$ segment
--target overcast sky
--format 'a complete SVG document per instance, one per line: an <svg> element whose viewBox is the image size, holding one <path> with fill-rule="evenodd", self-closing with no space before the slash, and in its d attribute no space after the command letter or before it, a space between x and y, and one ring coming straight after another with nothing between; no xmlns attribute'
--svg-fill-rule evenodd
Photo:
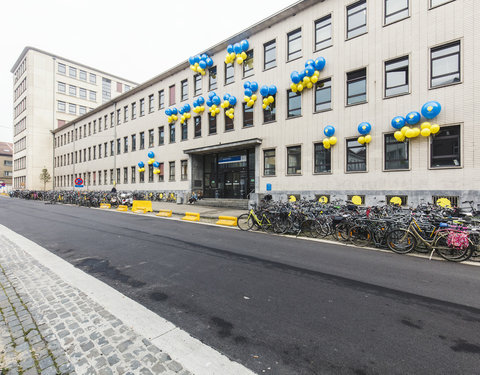
<svg viewBox="0 0 480 375"><path fill-rule="evenodd" d="M31 46L130 80L141 83L172 67L191 56L247 28L255 23L296 2L292 0L259 1L255 0L228 1L222 0L135 0L82 0L4 0L0 9L0 45L1 49L0 70L0 141L12 142L13 138L13 79L10 70L25 46Z"/></svg>

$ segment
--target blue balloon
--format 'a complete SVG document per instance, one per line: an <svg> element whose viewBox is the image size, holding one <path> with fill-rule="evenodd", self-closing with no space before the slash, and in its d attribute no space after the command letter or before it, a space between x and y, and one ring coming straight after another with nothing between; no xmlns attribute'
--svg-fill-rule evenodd
<svg viewBox="0 0 480 375"><path fill-rule="evenodd" d="M260 93L262 96L266 96L268 95L268 91L269 87L267 85L263 85L260 89Z"/></svg>
<svg viewBox="0 0 480 375"><path fill-rule="evenodd" d="M211 101L210 99L206 101L207 106L211 107L213 104L212 99Z"/></svg>
<svg viewBox="0 0 480 375"><path fill-rule="evenodd" d="M212 99L215 95L216 97L216 93L212 91L213 92L209 92L208 94L208 98Z"/></svg>
<svg viewBox="0 0 480 375"><path fill-rule="evenodd" d="M428 119L432 119L436 117L441 111L441 106L439 102L435 101L429 101L422 106L421 112L424 117Z"/></svg>
<svg viewBox="0 0 480 375"><path fill-rule="evenodd" d="M191 111L191 107L190 104L186 104L184 107L184 111L186 112L190 112Z"/></svg>
<svg viewBox="0 0 480 375"><path fill-rule="evenodd" d="M237 102L237 100L235 96L231 96L230 95L229 102L231 106L235 106L235 105Z"/></svg>
<svg viewBox="0 0 480 375"><path fill-rule="evenodd" d="M305 70L303 70L299 73L299 78L301 82L306 75Z"/></svg>
<svg viewBox="0 0 480 375"><path fill-rule="evenodd" d="M314 72L315 72L315 68L314 67L309 65L305 69L305 75L309 77L313 76Z"/></svg>
<svg viewBox="0 0 480 375"><path fill-rule="evenodd" d="M326 62L324 58L322 57L320 57L315 60L315 69L319 71L322 71L324 69Z"/></svg>
<svg viewBox="0 0 480 375"><path fill-rule="evenodd" d="M154 158L154 156L155 156L153 151L149 151L147 155L148 155L149 158Z"/></svg>
<svg viewBox="0 0 480 375"><path fill-rule="evenodd" d="M404 125L405 127L405 118L404 118L401 116L395 116L391 121L391 125L396 129L401 129Z"/></svg>
<svg viewBox="0 0 480 375"><path fill-rule="evenodd" d="M209 56L206 60L207 67L209 67L213 66L213 61Z"/></svg>
<svg viewBox="0 0 480 375"><path fill-rule="evenodd" d="M250 81L246 81L243 86L244 86L244 89L249 89L251 84Z"/></svg>
<svg viewBox="0 0 480 375"><path fill-rule="evenodd" d="M411 111L413 112L408 113L405 117L406 122L410 125L414 125L418 123L420 121L421 117L420 113L415 111Z"/></svg>
<svg viewBox="0 0 480 375"><path fill-rule="evenodd" d="M191 58L190 56L188 60L190 64L190 65L194 65L195 64L195 60L193 56Z"/></svg>
<svg viewBox="0 0 480 375"><path fill-rule="evenodd" d="M298 84L301 80L300 75L297 71L293 71L290 76L293 83Z"/></svg>
<svg viewBox="0 0 480 375"><path fill-rule="evenodd" d="M170 108L168 108L165 110L165 114L168 116L171 116L172 114L172 112Z"/></svg>
<svg viewBox="0 0 480 375"><path fill-rule="evenodd" d="M201 56L197 55L195 56L194 57L194 63L199 63L200 59L200 57Z"/></svg>
<svg viewBox="0 0 480 375"><path fill-rule="evenodd" d="M358 125L358 132L363 135L370 133L371 129L371 124L367 122L363 122Z"/></svg>
<svg viewBox="0 0 480 375"><path fill-rule="evenodd" d="M178 113L177 108L173 107L172 110L172 114L175 115Z"/></svg>
<svg viewBox="0 0 480 375"><path fill-rule="evenodd" d="M234 48L232 44L229 44L227 47L227 51L230 55L233 51L234 53Z"/></svg>
<svg viewBox="0 0 480 375"><path fill-rule="evenodd" d="M268 95L274 96L277 92L277 87L275 85L271 85L268 89Z"/></svg>
<svg viewBox="0 0 480 375"><path fill-rule="evenodd" d="M223 96L223 100L225 101L229 100L230 95L228 93Z"/></svg>
<svg viewBox="0 0 480 375"><path fill-rule="evenodd" d="M249 46L249 42L246 40L242 40L241 43L241 47L244 52L246 52L248 50Z"/></svg>
<svg viewBox="0 0 480 375"><path fill-rule="evenodd" d="M201 96L197 99L198 103L198 104L203 105L205 102L205 98L204 100L203 96Z"/></svg>
<svg viewBox="0 0 480 375"><path fill-rule="evenodd" d="M335 132L335 128L333 126L329 125L324 128L324 132L325 136L330 137L332 137L333 136Z"/></svg>
<svg viewBox="0 0 480 375"><path fill-rule="evenodd" d="M183 106L179 109L179 112L182 116L184 112Z"/></svg>
<svg viewBox="0 0 480 375"><path fill-rule="evenodd" d="M220 106L221 100L219 96L216 96L212 98L213 105L214 104L218 106L219 104Z"/></svg>
<svg viewBox="0 0 480 375"><path fill-rule="evenodd" d="M153 165L155 168L159 168L160 167L160 163L156 161L153 163Z"/></svg>
<svg viewBox="0 0 480 375"><path fill-rule="evenodd" d="M236 54L240 54L242 52L242 48L240 44L241 43L235 43L234 46L234 51Z"/></svg>
<svg viewBox="0 0 480 375"><path fill-rule="evenodd" d="M202 59L199 63L200 68L205 69L206 69L207 65L206 61L203 60Z"/></svg>
<svg viewBox="0 0 480 375"><path fill-rule="evenodd" d="M144 166L144 161L143 163L142 161L138 163L139 168L143 168Z"/></svg>
<svg viewBox="0 0 480 375"><path fill-rule="evenodd" d="M206 60L208 57L208 55L204 53L204 55L203 53L200 57L201 60Z"/></svg>
<svg viewBox="0 0 480 375"><path fill-rule="evenodd" d="M251 89L253 93L257 92L258 88L259 87L257 82L253 81L252 81L250 85L250 89Z"/></svg>
<svg viewBox="0 0 480 375"><path fill-rule="evenodd" d="M249 97L253 95L253 93L251 89L250 88L246 88L244 91L244 95Z"/></svg>
<svg viewBox="0 0 480 375"><path fill-rule="evenodd" d="M315 66L315 61L312 59L308 59L310 60L307 60L305 64L305 68L307 68L309 66Z"/></svg>

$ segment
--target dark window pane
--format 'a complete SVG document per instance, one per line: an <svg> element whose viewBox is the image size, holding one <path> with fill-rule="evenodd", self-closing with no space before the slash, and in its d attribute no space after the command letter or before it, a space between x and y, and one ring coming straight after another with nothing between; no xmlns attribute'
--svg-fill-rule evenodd
<svg viewBox="0 0 480 375"><path fill-rule="evenodd" d="M209 134L215 134L217 131L217 117L210 114L208 114L209 118Z"/></svg>
<svg viewBox="0 0 480 375"><path fill-rule="evenodd" d="M248 108L247 103L243 103L243 127L249 127L253 126L253 106Z"/></svg>
<svg viewBox="0 0 480 375"><path fill-rule="evenodd" d="M211 91L217 89L217 68L216 66L209 69L209 91Z"/></svg>
<svg viewBox="0 0 480 375"><path fill-rule="evenodd" d="M243 78L251 76L254 74L254 57L253 50L251 50L246 52L247 56L243 63Z"/></svg>
<svg viewBox="0 0 480 375"><path fill-rule="evenodd" d="M403 58L390 61L385 63L385 96L389 96L396 95L404 93L408 93L409 89L408 71L409 67L409 61L407 56Z"/></svg>
<svg viewBox="0 0 480 375"><path fill-rule="evenodd" d="M302 173L301 168L301 146L297 146L293 147L288 147L287 150L287 174L300 174Z"/></svg>
<svg viewBox="0 0 480 375"><path fill-rule="evenodd" d="M201 118L200 116L196 116L195 118L194 116L194 137L201 137Z"/></svg>
<svg viewBox="0 0 480 375"><path fill-rule="evenodd" d="M359 144L356 138L354 139L347 140L347 171L366 171L366 146L364 143L363 145Z"/></svg>
<svg viewBox="0 0 480 375"><path fill-rule="evenodd" d="M234 118L232 118L228 117L225 113L225 131L229 131L234 129Z"/></svg>
<svg viewBox="0 0 480 375"><path fill-rule="evenodd" d="M385 143L385 170L409 169L409 155L408 153L409 145L408 139L403 142L399 142L394 138L393 134L386 134L384 139Z"/></svg>
<svg viewBox="0 0 480 375"><path fill-rule="evenodd" d="M264 153L264 175L267 176L275 175L275 150L265 150Z"/></svg>
<svg viewBox="0 0 480 375"><path fill-rule="evenodd" d="M431 167L440 167L459 166L461 165L460 150L460 126L443 127L434 137L431 137Z"/></svg>
<svg viewBox="0 0 480 375"><path fill-rule="evenodd" d="M435 48L431 50L431 85L432 87L459 82L460 80L460 42L456 42L445 46Z"/></svg>
<svg viewBox="0 0 480 375"><path fill-rule="evenodd" d="M331 172L331 149L326 149L322 143L314 145L314 159L315 157L314 173L324 173Z"/></svg>
<svg viewBox="0 0 480 375"><path fill-rule="evenodd" d="M297 91L297 92L288 91L287 94L287 117L291 117L300 116L301 114L301 93Z"/></svg>
<svg viewBox="0 0 480 375"><path fill-rule="evenodd" d="M360 69L360 70L348 73L347 74L347 105L354 104L364 102L366 101L366 69Z"/></svg>
<svg viewBox="0 0 480 375"><path fill-rule="evenodd" d="M276 121L276 95L273 96L274 100L273 103L269 103L267 107L263 110L264 119L264 123Z"/></svg>
<svg viewBox="0 0 480 375"><path fill-rule="evenodd" d="M234 82L234 64L232 63L228 64L225 64L225 84L229 84Z"/></svg>
<svg viewBox="0 0 480 375"><path fill-rule="evenodd" d="M321 81L317 82L316 86L315 95L315 112L331 109L331 79Z"/></svg>

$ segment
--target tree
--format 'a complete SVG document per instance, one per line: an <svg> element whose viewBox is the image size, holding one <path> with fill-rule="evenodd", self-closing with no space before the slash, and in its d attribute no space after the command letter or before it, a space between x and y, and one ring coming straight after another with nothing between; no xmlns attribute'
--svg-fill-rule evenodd
<svg viewBox="0 0 480 375"><path fill-rule="evenodd" d="M40 176L41 181L43 181L44 185L44 192L46 189L46 184L51 181L51 177L47 169L44 167Z"/></svg>

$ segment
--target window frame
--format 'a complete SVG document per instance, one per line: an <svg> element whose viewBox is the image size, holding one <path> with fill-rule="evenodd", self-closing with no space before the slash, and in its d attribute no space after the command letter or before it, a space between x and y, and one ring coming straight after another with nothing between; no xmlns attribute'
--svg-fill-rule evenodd
<svg viewBox="0 0 480 375"><path fill-rule="evenodd" d="M181 102L184 101L188 100L189 97L188 92L188 79L185 79L180 82L181 94Z"/></svg>
<svg viewBox="0 0 480 375"><path fill-rule="evenodd" d="M276 177L276 170L277 172L276 163L276 148L270 148L266 149L263 149L263 170L262 168L263 177ZM273 157L271 155L267 156L266 153L268 152L272 152L273 151L274 165L273 169L273 173L266 173L267 170L266 165L266 161L267 157L269 158ZM268 168L269 171L273 168Z"/></svg>
<svg viewBox="0 0 480 375"><path fill-rule="evenodd" d="M407 137L404 142L400 142L407 145L407 155L408 167L406 168L394 168L388 169L386 164L387 162L387 141L386 137L389 136L393 137L393 140L395 141L388 144L400 143L392 136L395 134L392 132L386 132L382 134L383 140L383 167L382 171L384 172L407 171L411 170L411 142L410 142ZM402 159L398 159L396 160L400 160Z"/></svg>
<svg viewBox="0 0 480 375"><path fill-rule="evenodd" d="M269 104L269 110L265 109L262 108L262 110L263 124L267 124L276 122L277 108L277 94L271 96L275 97L274 98L274 102ZM270 116L270 119L267 119L266 116ZM269 115L267 115L267 112L269 112Z"/></svg>
<svg viewBox="0 0 480 375"><path fill-rule="evenodd" d="M385 99L411 94L410 77L411 73L410 68L410 55L408 54L401 56L391 59L383 61L384 72L383 97ZM391 95L387 95L387 68L387 64L392 64L400 62L403 58L407 60L407 84L408 89L406 92L393 94ZM394 89L398 87L405 86L403 85L399 85L388 88L389 89Z"/></svg>
<svg viewBox="0 0 480 375"><path fill-rule="evenodd" d="M243 79L246 78L253 76L255 74L254 65L254 51L255 50L251 49L247 51L246 50L247 58L243 61L242 66L242 77ZM252 60L252 67L248 69L246 69L247 67L247 61L250 61L248 60Z"/></svg>
<svg viewBox="0 0 480 375"><path fill-rule="evenodd" d="M321 80L317 81L315 84L313 103L314 106L313 111L315 113L320 113L333 110L333 100L332 102L333 94L333 85L332 83L333 77L329 76L331 77L326 77ZM330 81L330 100L329 102L325 102L319 103L318 104L323 104L330 103L330 107L326 109L323 109L317 110L317 90L318 91L326 90L326 88L317 89L318 85L323 82L327 82L325 81Z"/></svg>
<svg viewBox="0 0 480 375"><path fill-rule="evenodd" d="M331 13L319 18L314 21L313 30L314 34L313 41L313 51L316 52L329 48L333 46L333 24L332 19L333 21L332 13ZM330 27L330 38L319 41L317 41L317 25L329 19L330 21L329 25ZM319 48L318 45L327 41L330 40L330 44ZM324 29L322 28L329 26L327 25L318 29Z"/></svg>
<svg viewBox="0 0 480 375"><path fill-rule="evenodd" d="M346 96L346 104L345 104L347 107L352 106L368 103L368 79L367 81L368 74L367 67L363 67L352 71L346 72L346 81L345 79L346 86L345 90ZM362 78L355 78L349 81L348 76L350 74L352 74L361 71L361 70L365 70L365 75L363 79L365 80L365 100L360 102L350 103L348 101L350 97L349 96L349 83L351 83L355 81L358 81ZM357 94L351 97L356 97L361 95L363 94Z"/></svg>
<svg viewBox="0 0 480 375"><path fill-rule="evenodd" d="M302 117L302 93L298 91L294 93L292 90L287 90L287 109L286 114L287 114L286 118L288 119L292 119ZM291 112L290 105L290 93L297 95L295 96L300 96L300 114L298 115L290 115L290 110Z"/></svg>
<svg viewBox="0 0 480 375"><path fill-rule="evenodd" d="M169 124L169 144L175 143L176 140L176 136L175 123L171 124Z"/></svg>
<svg viewBox="0 0 480 375"><path fill-rule="evenodd" d="M203 135L201 135L202 131L202 117L200 116L195 116L194 119L194 138L199 138Z"/></svg>
<svg viewBox="0 0 480 375"><path fill-rule="evenodd" d="M440 132L435 135L435 137L429 137L428 154L428 158L429 162L428 167L429 170L454 169L459 169L463 168L464 157L463 156L463 150L464 148L462 143L463 137L463 128L462 123L453 123L455 124L442 125ZM439 133L446 130L446 128L455 128L456 126L458 129L458 136L453 135L445 136L443 137L450 137L448 138L458 137L458 148L459 146L458 156L460 160L459 165L437 166L432 166L433 146L433 142L437 139L443 135Z"/></svg>
<svg viewBox="0 0 480 375"><path fill-rule="evenodd" d="M217 66L211 66L213 67L208 68L208 85L209 89L208 91L210 92L218 89L218 71ZM214 78L212 78L212 71L214 71Z"/></svg>
<svg viewBox="0 0 480 375"><path fill-rule="evenodd" d="M276 46L277 42L276 38L275 38L263 44L263 71L265 71L276 68L277 66L277 48ZM268 47L273 44L274 46L275 51L275 55L274 60L272 60L267 62L266 59L267 47ZM274 65L272 66L267 67L266 65L274 61Z"/></svg>
<svg viewBox="0 0 480 375"><path fill-rule="evenodd" d="M368 173L368 148L366 143L362 144L364 145L359 144L357 138L345 138L345 173ZM348 157L349 142L356 142L355 146L353 147L358 148L365 148L365 170L348 170L349 166Z"/></svg>
<svg viewBox="0 0 480 375"><path fill-rule="evenodd" d="M439 88L463 83L462 70L462 60L461 56L462 50L462 44L461 40L457 39L457 40L452 41L431 47L429 50L430 67L429 78L429 89L435 89ZM441 59L439 58L432 58L432 54L438 50L443 49L447 49L452 47L457 44L459 49L458 52L458 69L459 81L455 82L447 83L433 86L432 82L434 78L440 78L446 76L451 75L454 73L444 74L439 76L433 77L433 65L434 61ZM443 58L455 55L456 54L450 54L440 57Z"/></svg>
<svg viewBox="0 0 480 375"><path fill-rule="evenodd" d="M368 5L366 0L358 0L346 6L346 14L345 12L346 18L345 26L346 28L346 35L345 40L350 40L360 36L368 33ZM363 4L366 6L364 8L366 12L365 19L365 24L350 30L349 27L349 16L353 16L349 14L349 10L354 8L361 4ZM359 34L356 34L352 36L349 36L349 32L362 28L363 27L365 27L365 31ZM363 9L354 13L353 14L354 15L361 12Z"/></svg>
<svg viewBox="0 0 480 375"><path fill-rule="evenodd" d="M181 181L187 181L188 179L188 159L185 159L181 160Z"/></svg>
<svg viewBox="0 0 480 375"><path fill-rule="evenodd" d="M286 176L300 176L303 174L302 161L302 145L300 144L295 144L297 145L292 145L286 146L286 166L285 173L286 171ZM296 169L297 171L300 170L300 173L296 172L294 173L290 173L289 170L291 168L295 168L289 166L289 150L295 148L300 148L300 169Z"/></svg>
<svg viewBox="0 0 480 375"><path fill-rule="evenodd" d="M387 16L387 2L393 0L383 0L383 26L387 26L404 20L410 17L410 0L405 0L407 1L407 5L406 7ZM387 18L405 11L406 8L407 12L407 15L402 18L399 18L392 21L387 22Z"/></svg>
<svg viewBox="0 0 480 375"><path fill-rule="evenodd" d="M314 142L313 145L313 171L312 171L314 175L329 175L333 173L332 170L332 148L327 149L323 146L323 142ZM324 149L321 151L325 151L329 153L329 160L330 158L329 165L329 170L325 171L316 171L317 164L316 161L316 155L317 147Z"/></svg>
<svg viewBox="0 0 480 375"><path fill-rule="evenodd" d="M242 128L250 128L254 127L254 106L248 107L246 102L242 102ZM246 118L245 114L248 113L250 113L251 110L251 125L247 124L246 126Z"/></svg>
<svg viewBox="0 0 480 375"><path fill-rule="evenodd" d="M432 1L434 0L429 0L428 4L429 6L428 10L432 9L436 9L437 8L445 5L455 1L456 0L445 0L445 2L435 5L432 5Z"/></svg>
<svg viewBox="0 0 480 375"><path fill-rule="evenodd" d="M175 181L175 161L169 161L169 182L171 182ZM173 168L173 172L172 174L172 170Z"/></svg>
<svg viewBox="0 0 480 375"><path fill-rule="evenodd" d="M287 63L293 61L294 61L303 57L303 38L302 27L299 27L287 33L286 41L287 45L286 46L286 61ZM300 33L301 45L300 50L297 50L293 52L290 52L290 43L293 41L297 40L298 38L291 40L289 39L291 35L299 31ZM300 55L295 57L291 57L291 55L295 54L300 51Z"/></svg>
<svg viewBox="0 0 480 375"><path fill-rule="evenodd" d="M225 86L229 85L235 82L235 73L234 62L228 64L224 63L224 73L225 71L224 86ZM229 70L230 69L231 69L233 74L230 76L227 74ZM232 80L230 81L227 80Z"/></svg>
<svg viewBox="0 0 480 375"><path fill-rule="evenodd" d="M194 81L193 79L194 85L194 97L198 96L202 94L203 85L202 84L202 77L204 77L200 74L198 73L194 75Z"/></svg>

